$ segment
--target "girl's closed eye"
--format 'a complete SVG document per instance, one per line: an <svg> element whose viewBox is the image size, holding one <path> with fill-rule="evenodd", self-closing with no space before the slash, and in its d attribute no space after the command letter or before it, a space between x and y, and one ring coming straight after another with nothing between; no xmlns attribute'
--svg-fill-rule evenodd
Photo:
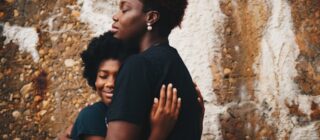
<svg viewBox="0 0 320 140"><path fill-rule="evenodd" d="M99 73L98 77L99 75L99 78L103 79L107 79L109 75L105 73Z"/></svg>

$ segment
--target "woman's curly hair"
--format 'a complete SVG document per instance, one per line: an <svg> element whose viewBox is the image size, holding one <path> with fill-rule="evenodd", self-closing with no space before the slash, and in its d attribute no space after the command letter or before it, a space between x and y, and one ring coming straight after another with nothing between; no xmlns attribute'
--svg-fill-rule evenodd
<svg viewBox="0 0 320 140"><path fill-rule="evenodd" d="M112 33L108 32L104 34L91 40L88 46L88 48L81 53L81 57L83 62L84 69L83 76L87 81L90 87L91 86L95 91L95 83L98 70L101 62L107 59L112 59L119 60L121 63L128 55L128 54L125 50L120 40L114 38Z"/></svg>
<svg viewBox="0 0 320 140"><path fill-rule="evenodd" d="M160 13L160 17L159 21L154 24L159 27L159 32L161 36L168 36L173 28L180 26L181 23L183 19L185 12L185 10L188 4L188 1L186 0L141 0L141 1L144 5L144 11L146 12L152 10L158 11Z"/></svg>

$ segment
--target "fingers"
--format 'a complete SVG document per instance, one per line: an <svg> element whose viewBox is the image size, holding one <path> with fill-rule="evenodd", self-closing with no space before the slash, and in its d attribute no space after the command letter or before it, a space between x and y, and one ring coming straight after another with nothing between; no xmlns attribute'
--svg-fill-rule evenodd
<svg viewBox="0 0 320 140"><path fill-rule="evenodd" d="M154 98L154 101L151 112L151 116L154 116L157 111L159 104L159 102L157 98Z"/></svg>
<svg viewBox="0 0 320 140"><path fill-rule="evenodd" d="M164 108L165 104L165 99L166 95L165 94L165 90L166 86L164 85L163 84L160 90L160 95L159 100L160 98L159 103L159 107Z"/></svg>
<svg viewBox="0 0 320 140"><path fill-rule="evenodd" d="M171 110L172 100L172 91L173 85L170 83L167 88L167 90L166 95L167 95L165 108L168 112L169 111Z"/></svg>
<svg viewBox="0 0 320 140"><path fill-rule="evenodd" d="M175 119L177 119L178 118L181 106L181 101L182 103L181 98L178 98L177 107L174 114Z"/></svg>
<svg viewBox="0 0 320 140"><path fill-rule="evenodd" d="M198 87L197 86L196 91L198 95L198 98L197 98L200 104L201 103L203 102L203 98L200 91Z"/></svg>
<svg viewBox="0 0 320 140"><path fill-rule="evenodd" d="M171 107L171 112L173 112L174 113L176 109L178 103L177 90L175 87L173 90L172 104Z"/></svg>
<svg viewBox="0 0 320 140"><path fill-rule="evenodd" d="M181 98L178 98L178 96L177 89L172 87L174 86L170 83L167 87L167 89L165 85L164 85L161 87L159 101L158 101L159 103L158 104L154 104L152 108L152 115L157 115L154 113L162 113L162 111L165 111L166 114L171 114L170 116L175 118L173 119L177 119L180 111L181 105Z"/></svg>
<svg viewBox="0 0 320 140"><path fill-rule="evenodd" d="M199 87L196 86L195 88L196 90L196 94L197 92L198 98L197 99L201 106L204 106L203 97L199 88Z"/></svg>
<svg viewBox="0 0 320 140"><path fill-rule="evenodd" d="M196 91L198 96L197 100L198 98L198 102L199 102L202 109L202 114L204 114L204 109L205 111L204 106L204 104L203 97L200 91L199 87L196 87Z"/></svg>
<svg viewBox="0 0 320 140"><path fill-rule="evenodd" d="M195 86L195 87L198 97L203 98L200 90L198 86Z"/></svg>

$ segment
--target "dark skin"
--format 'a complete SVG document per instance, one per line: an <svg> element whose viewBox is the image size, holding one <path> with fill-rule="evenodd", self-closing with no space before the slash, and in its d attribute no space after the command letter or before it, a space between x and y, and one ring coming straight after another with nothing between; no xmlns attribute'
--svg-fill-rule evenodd
<svg viewBox="0 0 320 140"><path fill-rule="evenodd" d="M120 5L119 10L113 17L114 22L111 30L114 34L114 38L115 37L124 41L135 39L139 42L139 49L141 53L146 50L154 44L163 42L167 40L168 36L164 37L160 36L157 31L159 27L153 26L160 18L160 13L157 11L153 11L143 12L143 3L139 0L120 0ZM141 127L132 123L124 121L118 120L120 121L115 121L109 122L108 127L107 140L139 140L141 132ZM149 138L152 140L164 140L170 133L165 134L160 131L154 131L155 135L160 135L164 137L152 138L154 137ZM160 127L164 128L168 128L172 127L171 124L162 123ZM148 32L147 28L148 23L153 27L153 30L149 31Z"/></svg>

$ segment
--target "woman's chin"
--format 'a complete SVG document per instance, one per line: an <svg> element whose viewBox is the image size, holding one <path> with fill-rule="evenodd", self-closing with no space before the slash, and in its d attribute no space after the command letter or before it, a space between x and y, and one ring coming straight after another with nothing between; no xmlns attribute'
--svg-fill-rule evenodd
<svg viewBox="0 0 320 140"><path fill-rule="evenodd" d="M122 40L122 37L118 34L120 33L116 32L113 34L113 37L117 39Z"/></svg>

